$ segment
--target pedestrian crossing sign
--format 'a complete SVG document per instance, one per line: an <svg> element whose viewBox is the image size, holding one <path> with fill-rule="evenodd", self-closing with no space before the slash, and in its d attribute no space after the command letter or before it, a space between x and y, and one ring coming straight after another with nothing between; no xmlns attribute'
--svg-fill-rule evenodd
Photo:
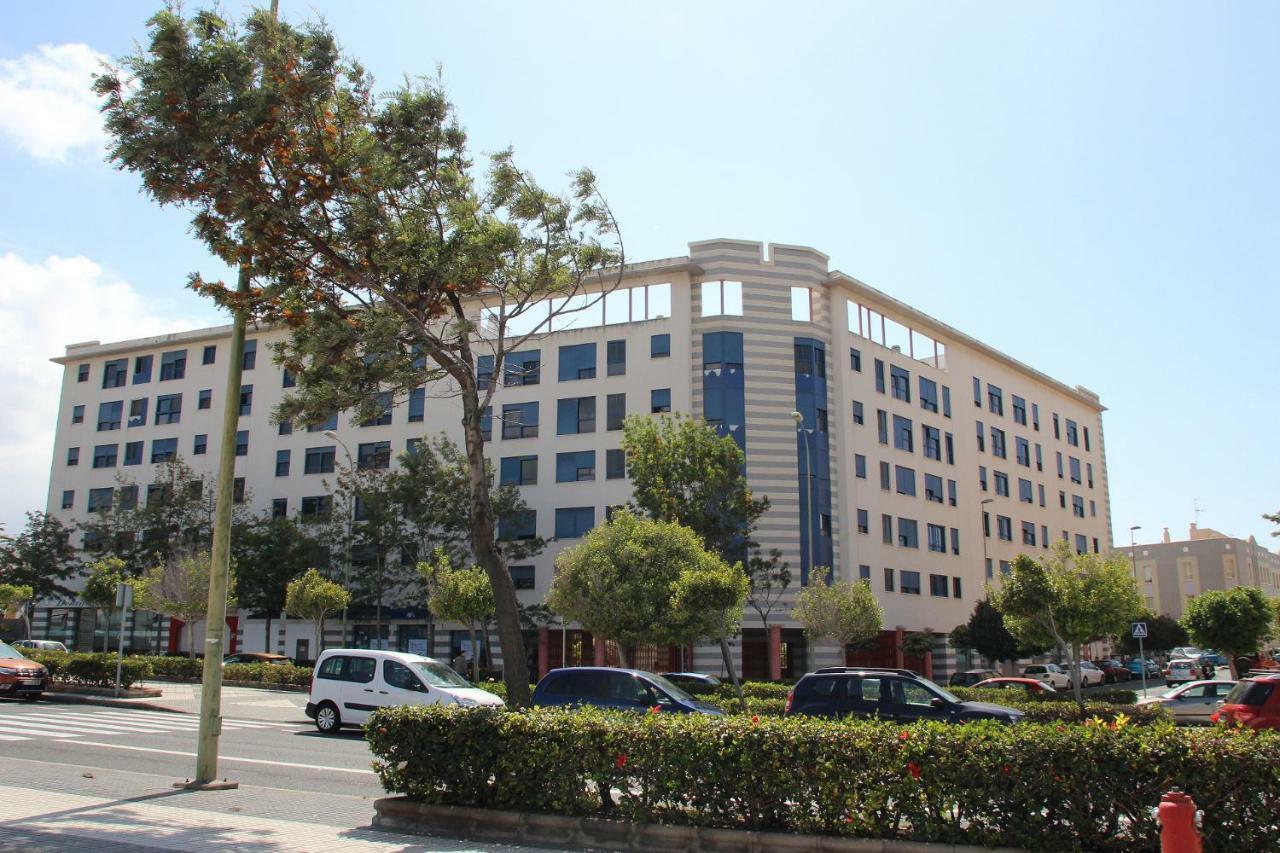
<svg viewBox="0 0 1280 853"><path fill-rule="evenodd" d="M1148 637L1147 624L1144 622L1136 622L1132 624L1132 637L1136 639L1143 639Z"/></svg>

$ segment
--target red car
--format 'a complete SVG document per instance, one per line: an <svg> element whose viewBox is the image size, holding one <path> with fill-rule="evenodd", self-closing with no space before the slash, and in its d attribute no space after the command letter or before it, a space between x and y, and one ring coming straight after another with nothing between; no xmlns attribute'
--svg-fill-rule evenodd
<svg viewBox="0 0 1280 853"><path fill-rule="evenodd" d="M1118 660L1112 659L1095 660L1093 663L1098 669L1102 670L1105 676L1105 683L1113 683L1130 680L1133 676Z"/></svg>
<svg viewBox="0 0 1280 853"><path fill-rule="evenodd" d="M1212 722L1227 725L1240 725L1255 730L1280 730L1280 674L1265 674L1253 673L1241 679L1223 700L1221 706L1209 717Z"/></svg>
<svg viewBox="0 0 1280 853"><path fill-rule="evenodd" d="M1032 678L1018 677L999 677L984 680L974 685L974 689L1020 689L1029 694L1050 694L1058 692L1048 684Z"/></svg>

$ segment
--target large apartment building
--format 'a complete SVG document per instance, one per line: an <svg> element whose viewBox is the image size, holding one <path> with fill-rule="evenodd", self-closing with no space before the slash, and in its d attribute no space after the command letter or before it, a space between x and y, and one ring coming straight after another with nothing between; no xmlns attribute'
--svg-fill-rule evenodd
<svg viewBox="0 0 1280 853"><path fill-rule="evenodd" d="M1173 540L1166 527L1161 542L1117 547L1116 552L1131 560L1147 607L1154 613L1182 618L1189 601L1205 591L1227 590L1240 586L1256 586L1269 598L1280 598L1280 553L1267 550L1252 537L1244 540L1191 523L1185 540Z"/></svg>
<svg viewBox="0 0 1280 853"><path fill-rule="evenodd" d="M1093 392L1061 383L828 265L828 256L809 248L723 239L692 243L684 257L627 265L619 289L538 337L511 357L493 400L490 456L502 479L518 484L534 513L528 525L551 543L541 555L511 569L520 595L529 604L545 598L557 556L630 496L619 427L625 414L683 411L702 417L745 448L749 486L772 501L756 535L763 548L780 548L796 581L771 618L769 635L749 607L736 647L746 673L792 672L843 659L839 648L809 648L789 613L791 597L820 567L831 566L837 579L867 579L883 607L885 630L878 653L892 657L901 632L930 629L938 635L935 672L950 660L943 635L968 618L975 602L1021 551L1040 556L1059 538L1078 551L1109 551L1112 541L1100 400ZM47 510L72 523L109 504L121 474L145 486L155 463L176 454L199 472L215 472L229 326L145 339L71 345L56 362L65 366ZM261 329L249 335L236 473L252 506L290 515L322 509L346 449L357 459L402 451L425 434L447 433L460 442L460 404L436 388L391 403L384 417L363 426L344 416L310 430L274 425L270 418L291 380L268 356L282 330ZM393 609L388 646L455 653L465 634L440 625L428 636L421 602ZM605 654L588 635L552 624L536 635L540 667ZM86 632L65 625L89 615L43 607L37 630L71 639ZM276 647L296 655L318 646L297 622L285 625ZM718 670L718 651L709 647L679 661ZM262 630L246 630L243 613L235 632L248 649L262 645ZM370 641L368 620L357 615L355 642ZM661 650L654 667L677 663ZM332 427L342 445L323 434Z"/></svg>

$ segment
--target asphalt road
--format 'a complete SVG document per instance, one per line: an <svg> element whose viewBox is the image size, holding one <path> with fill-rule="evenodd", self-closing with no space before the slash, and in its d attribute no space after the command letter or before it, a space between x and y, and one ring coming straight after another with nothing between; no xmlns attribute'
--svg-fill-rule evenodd
<svg viewBox="0 0 1280 853"><path fill-rule="evenodd" d="M192 715L93 706L0 700L0 761L6 756L77 767L140 771L185 780L194 773L198 720ZM219 776L248 785L378 798L384 794L371 768L372 757L359 730L323 737L309 724L226 718L220 740Z"/></svg>

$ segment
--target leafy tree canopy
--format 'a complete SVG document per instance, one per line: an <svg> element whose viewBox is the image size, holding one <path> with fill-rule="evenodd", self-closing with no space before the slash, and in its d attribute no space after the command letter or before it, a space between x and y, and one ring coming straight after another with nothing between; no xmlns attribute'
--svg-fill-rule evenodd
<svg viewBox="0 0 1280 853"><path fill-rule="evenodd" d="M92 562L86 566L87 572L84 586L80 593L80 598L86 603L99 608L109 608L115 606L118 585L126 578L124 561L114 557L106 557Z"/></svg>
<svg viewBox="0 0 1280 853"><path fill-rule="evenodd" d="M0 583L29 587L32 591L31 601L71 598L73 592L63 583L79 572L79 557L70 540L72 529L64 525L57 517L41 512L28 512L26 526L15 538L0 542Z"/></svg>
<svg viewBox="0 0 1280 853"><path fill-rule="evenodd" d="M1202 593L1188 602L1182 623L1193 641L1201 646L1220 650L1228 657L1234 670L1236 657L1254 655L1262 643L1270 634L1275 614L1274 606L1257 587L1236 587L1228 591L1212 590Z"/></svg>
<svg viewBox="0 0 1280 853"><path fill-rule="evenodd" d="M882 628L883 612L868 584L860 580L856 581L827 583L823 573L829 574L829 568L815 574L815 582L800 591L791 616L803 625L806 636L813 641L824 639L833 640L843 648L863 646L871 642Z"/></svg>
<svg viewBox="0 0 1280 853"><path fill-rule="evenodd" d="M348 605L351 595L338 584L325 578L314 566L288 584L286 595L286 612L312 622L316 629L320 651L324 650L324 622L328 616L341 610Z"/></svg>
<svg viewBox="0 0 1280 853"><path fill-rule="evenodd" d="M1147 624L1148 636L1143 640L1142 650L1148 654L1167 651L1173 648L1190 644L1189 634L1180 622L1168 615L1155 615L1149 612L1135 618L1133 621L1143 621ZM1125 654L1136 655L1139 650L1138 641L1132 637L1132 631L1127 629L1119 635L1118 646Z"/></svg>

